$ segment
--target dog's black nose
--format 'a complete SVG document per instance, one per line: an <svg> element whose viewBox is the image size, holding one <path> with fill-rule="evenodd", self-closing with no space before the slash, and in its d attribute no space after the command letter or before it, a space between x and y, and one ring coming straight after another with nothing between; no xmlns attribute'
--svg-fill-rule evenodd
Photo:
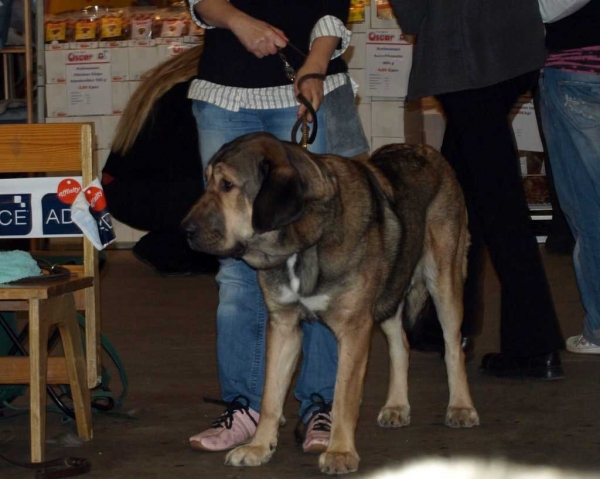
<svg viewBox="0 0 600 479"><path fill-rule="evenodd" d="M181 226L182 231L185 233L188 238L192 238L195 234L197 230L197 225L192 221L184 221Z"/></svg>

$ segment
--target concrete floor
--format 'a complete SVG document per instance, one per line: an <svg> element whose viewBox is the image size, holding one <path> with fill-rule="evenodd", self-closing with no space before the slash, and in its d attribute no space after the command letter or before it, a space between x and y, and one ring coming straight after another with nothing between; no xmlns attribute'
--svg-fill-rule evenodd
<svg viewBox="0 0 600 479"><path fill-rule="evenodd" d="M224 453L202 453L189 449L187 437L207 427L221 412L222 407L202 402L202 396L219 397L215 353L215 314L217 291L213 277L162 278L133 258L129 251L111 251L102 284L103 329L118 349L129 375L130 393L121 411L131 417L102 414L94 414L94 440L84 445L73 439L74 423L62 424L58 415L49 415L47 458L65 455L85 457L92 461L93 471L85 477L122 479L143 478L161 479L198 478L301 478L318 476L317 456L303 454L292 438L297 404L289 399L285 410L289 424L280 432L280 445L270 463L259 468L231 468L223 465ZM386 395L388 361L385 340L380 332L375 332L357 435L357 446L361 458L360 471L352 477L364 477L373 471L425 455L501 457L528 464L547 464L580 469L600 468L600 358L562 354L567 379L550 383L519 380L500 380L481 375L477 369L481 355L498 348L499 295L497 281L490 271L486 281L486 319L483 333L476 343L476 360L468 364L471 391L482 422L480 427L467 430L450 429L443 425L447 396L445 366L437 354L414 353L411 358L410 387L412 422L409 427L395 430L378 428L375 420ZM546 256L545 260L564 334L568 336L580 332L582 312L569 257ZM0 452L16 459L27 459L29 452L28 415L0 421ZM0 478L33 478L33 473L19 470L0 461ZM118 376L113 370L113 384L118 388Z"/></svg>

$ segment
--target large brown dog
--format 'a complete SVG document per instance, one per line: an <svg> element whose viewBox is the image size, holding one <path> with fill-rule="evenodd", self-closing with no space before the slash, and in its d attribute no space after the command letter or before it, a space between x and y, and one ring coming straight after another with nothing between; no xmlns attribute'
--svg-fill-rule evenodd
<svg viewBox="0 0 600 479"><path fill-rule="evenodd" d="M414 320L429 292L433 298L443 327L450 396L445 423L452 427L470 427L480 423L469 392L459 335L463 312L462 301L468 243L467 219L463 196L452 169L438 152L427 146L391 145L380 148L367 163L329 155L314 155L295 145L280 141L266 133L246 135L224 146L212 159L206 171L208 183L206 192L183 221L192 247L205 252L240 258L256 269L270 315L268 331L266 377L260 420L252 441L229 452L225 463L238 466L256 466L268 461L275 451L285 398L301 349L300 318L318 318L329 326L337 337L339 360L332 414L333 421L329 446L319 459L320 470L333 475L356 471L359 460L354 439L373 324L379 322L388 339L391 359L391 376L387 400L377 419L382 427L397 427L409 424L410 412L407 389L409 351L403 324Z"/></svg>

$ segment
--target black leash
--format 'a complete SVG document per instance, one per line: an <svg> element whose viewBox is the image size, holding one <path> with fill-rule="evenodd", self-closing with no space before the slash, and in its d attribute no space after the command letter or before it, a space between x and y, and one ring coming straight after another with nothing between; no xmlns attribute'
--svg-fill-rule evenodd
<svg viewBox="0 0 600 479"><path fill-rule="evenodd" d="M309 100L300 93L297 96L297 100L306 107L307 111L295 123L292 129L291 136L291 141L300 145L304 148L313 143L316 137L318 130L318 124L316 111ZM296 71L290 64L281 50L279 50L278 54L284 65L284 70L287 77L290 81L294 82L296 78ZM304 76L298 79L298 89L300 89L301 84L308 79L317 79L325 82L326 75L322 74L312 73ZM287 45L304 57L307 55L290 43L288 43ZM309 128L307 118L309 112L313 119L312 126L312 132ZM297 140L297 132L301 127L302 136L300 141Z"/></svg>
<svg viewBox="0 0 600 479"><path fill-rule="evenodd" d="M66 457L39 463L23 462L12 460L0 453L0 458L14 466L32 470L36 470L35 475L35 479L58 479L78 476L86 473L91 470L91 464L86 458Z"/></svg>

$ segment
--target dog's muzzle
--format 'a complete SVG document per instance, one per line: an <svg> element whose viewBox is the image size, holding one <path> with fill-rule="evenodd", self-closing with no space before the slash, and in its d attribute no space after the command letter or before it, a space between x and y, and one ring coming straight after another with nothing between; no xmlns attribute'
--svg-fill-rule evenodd
<svg viewBox="0 0 600 479"><path fill-rule="evenodd" d="M223 239L223 235L216 229L212 227L208 221L204 221L196 215L190 215L181 223L181 228L187 239L189 246L194 250L215 254L222 243Z"/></svg>

